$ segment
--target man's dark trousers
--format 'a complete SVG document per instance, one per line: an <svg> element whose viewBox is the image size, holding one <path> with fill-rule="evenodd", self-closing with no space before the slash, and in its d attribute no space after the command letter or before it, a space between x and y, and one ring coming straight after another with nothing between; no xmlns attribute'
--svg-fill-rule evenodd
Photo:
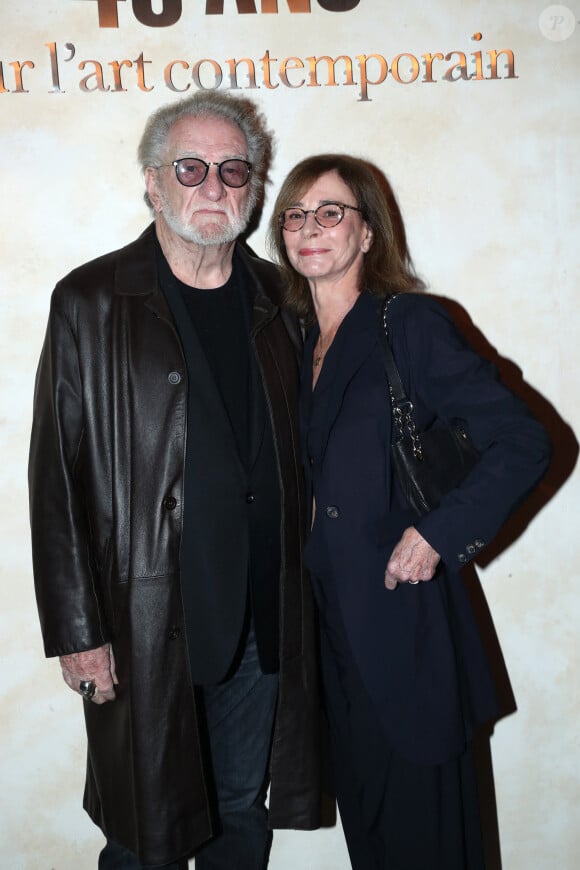
<svg viewBox="0 0 580 870"><path fill-rule="evenodd" d="M262 870L266 867L271 840L264 803L278 684L277 674L263 674L260 669L254 632L250 630L242 660L233 677L218 685L205 687L201 691L205 708L214 781L221 832L198 851L195 858L195 870ZM187 870L188 862L184 860L161 866L141 865L133 853L108 840L99 857L98 870Z"/></svg>

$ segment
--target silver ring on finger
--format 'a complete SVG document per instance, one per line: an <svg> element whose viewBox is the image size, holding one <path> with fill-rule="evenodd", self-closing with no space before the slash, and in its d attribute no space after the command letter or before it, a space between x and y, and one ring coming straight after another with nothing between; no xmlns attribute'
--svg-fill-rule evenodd
<svg viewBox="0 0 580 870"><path fill-rule="evenodd" d="M409 580L408 582L412 585L416 585L421 581L417 580Z"/></svg>
<svg viewBox="0 0 580 870"><path fill-rule="evenodd" d="M91 700L95 695L97 691L97 688L93 680L81 680L79 684L79 691L83 698L87 700Z"/></svg>

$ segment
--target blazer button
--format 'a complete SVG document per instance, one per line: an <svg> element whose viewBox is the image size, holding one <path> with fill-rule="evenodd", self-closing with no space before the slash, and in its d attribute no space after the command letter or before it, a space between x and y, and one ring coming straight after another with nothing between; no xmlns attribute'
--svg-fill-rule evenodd
<svg viewBox="0 0 580 870"><path fill-rule="evenodd" d="M248 504L252 504L255 500L255 498L254 494L250 493L249 492L246 496L246 501Z"/></svg>
<svg viewBox="0 0 580 870"><path fill-rule="evenodd" d="M470 544L466 546L466 549L468 554L473 555L476 551L475 545L474 544Z"/></svg>
<svg viewBox="0 0 580 870"><path fill-rule="evenodd" d="M485 546L485 542L481 539L476 539L474 542L475 546L477 549L481 549Z"/></svg>
<svg viewBox="0 0 580 870"><path fill-rule="evenodd" d="M326 508L326 513L327 517L331 519L335 519L339 518L340 514L338 507L331 505Z"/></svg>
<svg viewBox="0 0 580 870"><path fill-rule="evenodd" d="M459 562L462 564L466 563L467 559L467 558L464 553L460 553L457 557Z"/></svg>
<svg viewBox="0 0 580 870"><path fill-rule="evenodd" d="M181 634L181 630L179 626L172 626L169 632L168 636L170 640L174 640L178 638Z"/></svg>
<svg viewBox="0 0 580 870"><path fill-rule="evenodd" d="M172 496L168 496L164 498L162 503L164 508L169 511L173 511L177 505L177 500Z"/></svg>
<svg viewBox="0 0 580 870"><path fill-rule="evenodd" d="M177 385L181 382L182 378L179 372L174 371L169 373L168 378L169 383L173 385Z"/></svg>

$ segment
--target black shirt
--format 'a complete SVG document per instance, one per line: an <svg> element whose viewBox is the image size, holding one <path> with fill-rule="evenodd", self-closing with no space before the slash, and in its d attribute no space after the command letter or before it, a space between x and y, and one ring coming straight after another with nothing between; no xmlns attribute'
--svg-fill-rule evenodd
<svg viewBox="0 0 580 870"><path fill-rule="evenodd" d="M249 381L249 333L239 285L233 274L225 285L212 289L197 289L187 285L175 278L197 334L202 345L218 387L235 434L242 461L247 464L248 454L250 386Z"/></svg>

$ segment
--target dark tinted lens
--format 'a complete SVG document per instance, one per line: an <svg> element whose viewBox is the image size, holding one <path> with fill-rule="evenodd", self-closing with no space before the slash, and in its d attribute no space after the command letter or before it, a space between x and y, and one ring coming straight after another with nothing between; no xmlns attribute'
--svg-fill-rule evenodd
<svg viewBox="0 0 580 870"><path fill-rule="evenodd" d="M192 158L184 158L177 161L177 172L180 182L186 186L195 186L201 183L204 179L207 173L208 168L204 162L198 159Z"/></svg>
<svg viewBox="0 0 580 870"><path fill-rule="evenodd" d="M220 177L225 184L231 187L240 187L245 185L249 177L250 171L250 166L245 161L237 159L233 159L222 162L219 168Z"/></svg>

